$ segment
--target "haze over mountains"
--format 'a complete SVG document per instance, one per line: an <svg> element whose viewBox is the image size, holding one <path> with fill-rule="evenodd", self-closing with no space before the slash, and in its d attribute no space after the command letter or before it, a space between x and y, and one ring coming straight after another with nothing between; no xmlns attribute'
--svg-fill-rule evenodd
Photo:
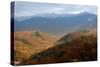
<svg viewBox="0 0 100 67"><path fill-rule="evenodd" d="M86 61L92 61L97 60L97 13L97 8L94 6L73 5L59 4L40 3L21 2L18 1L14 2L13 2L12 7L15 7L11 9L15 12L12 12L11 22L12 30L13 28L13 23L14 25L14 31L11 31L12 39L12 44L11 49L13 50L12 52L11 63L14 65L36 64L55 63L69 62Z"/></svg>
<svg viewBox="0 0 100 67"><path fill-rule="evenodd" d="M68 32L78 31L83 30L87 30L91 29L96 28L97 16L98 15L86 12L80 12L82 13L74 14L59 14L61 15L55 14L45 14L37 16L23 17L19 19L20 18L15 18L15 23L14 25L15 31L29 31L36 30L44 32L51 34L61 35Z"/></svg>

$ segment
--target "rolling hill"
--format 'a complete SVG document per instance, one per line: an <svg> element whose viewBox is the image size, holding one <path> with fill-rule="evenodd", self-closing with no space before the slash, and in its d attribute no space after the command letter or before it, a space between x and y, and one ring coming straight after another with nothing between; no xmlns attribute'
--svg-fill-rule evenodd
<svg viewBox="0 0 100 67"><path fill-rule="evenodd" d="M50 63L54 63L69 62L84 61L90 61L97 60L97 34L95 30L90 30L92 31L83 31L70 33L62 37L54 43L56 44L56 45L47 49L36 54L31 56L30 58L21 62L21 65L30 64L41 64Z"/></svg>
<svg viewBox="0 0 100 67"><path fill-rule="evenodd" d="M14 60L12 60L12 64L14 61L14 64L18 64L21 63L22 60L25 60L29 58L30 56L42 51L51 47L55 45L53 44L58 38L55 36L49 35L45 33L43 33L39 31L24 31L22 32L14 32Z"/></svg>

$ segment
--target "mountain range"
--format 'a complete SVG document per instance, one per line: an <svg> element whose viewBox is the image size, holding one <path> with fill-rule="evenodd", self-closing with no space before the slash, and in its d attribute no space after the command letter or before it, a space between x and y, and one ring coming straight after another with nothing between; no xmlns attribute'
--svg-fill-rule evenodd
<svg viewBox="0 0 100 67"><path fill-rule="evenodd" d="M95 14L84 12L77 14L63 14L59 15L53 14L46 14L37 16L25 17L19 18L21 19L15 18L14 23L14 31L28 31L37 30L45 32L50 34L54 34L59 35L69 32L84 30L87 30L92 29L98 27L96 26L97 24L97 15Z"/></svg>

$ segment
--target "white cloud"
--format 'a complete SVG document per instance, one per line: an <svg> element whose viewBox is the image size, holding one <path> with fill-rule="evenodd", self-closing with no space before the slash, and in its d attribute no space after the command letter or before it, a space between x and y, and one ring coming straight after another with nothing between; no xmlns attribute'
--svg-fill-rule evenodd
<svg viewBox="0 0 100 67"><path fill-rule="evenodd" d="M96 11L97 7L92 6L88 6L76 5L71 5L59 4L55 4L41 3L37 3L23 2L16 2L15 5L15 17L21 17L30 16L34 16L46 14L78 14L85 11L85 12L94 13L96 14L97 13L97 9Z"/></svg>
<svg viewBox="0 0 100 67"><path fill-rule="evenodd" d="M81 11L77 11L69 12L69 14L79 14L85 11L83 10L79 10Z"/></svg>

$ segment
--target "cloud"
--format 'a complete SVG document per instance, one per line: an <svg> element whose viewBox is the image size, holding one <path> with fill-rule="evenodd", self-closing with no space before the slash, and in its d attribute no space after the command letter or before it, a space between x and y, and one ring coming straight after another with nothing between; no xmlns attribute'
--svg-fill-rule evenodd
<svg viewBox="0 0 100 67"><path fill-rule="evenodd" d="M60 4L56 4L42 3L38 3L26 2L22 2L16 1L15 4L15 17L19 17L32 16L37 16L45 14L77 14L83 12L95 13L96 15L97 11L97 7L93 6L89 6L77 5L72 5Z"/></svg>
<svg viewBox="0 0 100 67"><path fill-rule="evenodd" d="M69 14L79 14L85 11L83 10L79 11L69 12Z"/></svg>

